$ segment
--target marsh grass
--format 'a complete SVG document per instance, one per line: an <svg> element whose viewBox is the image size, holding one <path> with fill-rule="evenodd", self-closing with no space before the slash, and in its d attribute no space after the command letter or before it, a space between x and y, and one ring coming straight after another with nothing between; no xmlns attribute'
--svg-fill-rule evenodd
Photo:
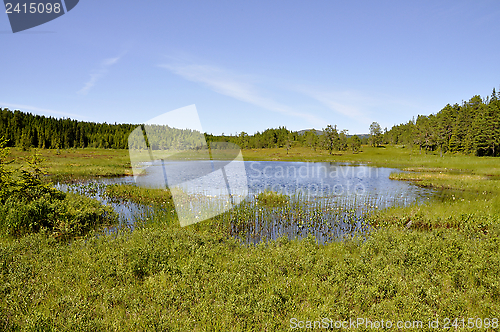
<svg viewBox="0 0 500 332"><path fill-rule="evenodd" d="M367 239L353 238L320 246L312 236L298 241L284 237L254 245L243 246L236 240L218 233L215 228L202 226L181 228L175 225L149 223L131 232L124 230L109 235L76 240L68 247L41 235L32 235L16 240L0 239L0 256L1 276L0 326L3 330L40 331L149 331L153 330L184 331L222 330L227 331L288 331L292 317L313 320L324 317L341 320L357 317L368 317L387 320L429 320L438 317L498 317L500 292L498 277L500 272L499 231L497 224L489 234L478 233L476 237L456 229L444 229L421 232L388 227L375 232Z"/></svg>
<svg viewBox="0 0 500 332"><path fill-rule="evenodd" d="M267 207L273 207L282 206L288 203L289 203L289 197L283 194L268 190L266 190L256 195L255 200L256 198L257 202Z"/></svg>
<svg viewBox="0 0 500 332"><path fill-rule="evenodd" d="M173 205L171 192L167 189L153 189L149 188L139 187L135 185L121 184L107 185L104 190L104 195L109 198L113 199L114 198L124 200L132 200L132 201L140 204L149 205L153 203L163 206L164 205Z"/></svg>
<svg viewBox="0 0 500 332"><path fill-rule="evenodd" d="M377 226L398 225L413 229L453 228L480 231L487 233L489 229L500 222L500 182L496 179L488 176L465 173L446 173L440 172L399 173L390 175L394 179L412 181L418 185L442 190L439 197L420 206L412 206L387 209L373 216L371 223Z"/></svg>
<svg viewBox="0 0 500 332"><path fill-rule="evenodd" d="M258 243L262 241L273 240L285 235L290 239L298 239L313 235L319 243L323 243L340 240L357 235L366 235L370 228L366 220L367 214L385 206L394 205L407 205L406 197L392 196L383 196L377 197L366 195L336 196L332 195L309 197L299 194L294 196L290 196L270 191L266 191L256 194L252 194L245 200L228 211L222 205L230 203L224 196L207 197L202 201L198 199L196 201L205 212L219 211L211 220L200 224L207 224L216 225L220 232L238 239L245 243ZM128 201L148 206L158 213L162 211L167 212L166 217L175 219L179 210L174 207L172 196L168 190L149 189L130 185L111 185L104 188L104 196L124 202ZM183 204L192 209L190 200L186 198ZM197 211L203 216L203 211Z"/></svg>
<svg viewBox="0 0 500 332"><path fill-rule="evenodd" d="M466 172L461 173L433 172L429 172L423 168L419 172L403 173L392 173L389 179L411 181L420 186L424 187L440 189L446 189L458 191L462 191L471 193L473 192L495 194L500 193L500 182L496 177L492 177L485 175L479 175Z"/></svg>
<svg viewBox="0 0 500 332"><path fill-rule="evenodd" d="M332 157L292 148L289 155L302 161L352 161L382 166L411 168L419 173L397 176L434 188L445 188L440 196L424 204L374 209L380 202L358 202L370 206L369 237L356 235L323 244L309 234L300 240L283 236L272 241L271 234L264 234L268 240L256 243L241 241L231 235L230 220L250 234L258 226L248 225L250 221L283 218L285 227L289 219L296 221L316 218L317 209L306 210L305 202L292 199L282 206L259 206L257 199L212 220L181 228L172 210L160 207L148 211L140 217L144 220L133 230L119 229L115 232L73 240L69 246L42 234L32 234L18 239L0 238L0 330L17 331L290 331L290 319L315 320L325 317L335 320L346 320L364 317L373 320L409 321L421 320L426 323L437 318L500 318L500 204L498 192L498 159L461 156L439 156L398 148L379 149L363 147L363 152ZM129 200L164 202L155 193L119 186L113 193ZM244 151L244 155L261 160L284 159L287 151L269 150L254 152ZM326 201L316 201L322 216L341 215L341 210L329 211Z"/></svg>
<svg viewBox="0 0 500 332"><path fill-rule="evenodd" d="M313 202L298 198L287 198L286 202L280 199L280 204L273 204L263 203L258 199L246 201L234 209L214 218L229 226L229 235L237 238L246 243L258 243L263 241L274 240L284 236L290 239L298 239L313 235L319 243L341 240L347 236L353 236L357 233L364 234L367 230L362 217L358 212L354 204L340 204L332 202L328 203L326 200Z"/></svg>
<svg viewBox="0 0 500 332"><path fill-rule="evenodd" d="M64 149L58 150L38 149L36 150L45 161L43 165L47 168L49 178L53 181L69 181L81 179L86 179L98 177L114 177L130 175L132 174L130 163L128 150L98 149L86 149ZM11 156L17 160L21 160L24 158L29 158L33 153L34 148L30 151L23 151L17 148L10 148ZM20 165L17 161L12 164L12 168Z"/></svg>
<svg viewBox="0 0 500 332"><path fill-rule="evenodd" d="M217 215L207 222L201 222L217 226L220 232L236 238L245 243L255 243L277 238L281 236L287 236L292 239L305 237L310 234L316 235L320 242L342 239L344 235L353 235L355 230L361 230L362 218L360 210L362 203L354 200L334 201L326 197L311 202L303 197L291 197L269 191L265 191L247 199L233 209ZM156 214L165 216L178 222L176 218L178 211L174 212L174 205L169 191L137 187L132 185L110 185L103 190L106 196L123 201L130 201L152 207ZM208 211L224 211L221 203L228 203L226 199L207 198L202 207ZM375 207L367 204L368 200L364 199L364 208ZM160 218L150 218L161 223L165 222ZM186 200L186 204L190 203Z"/></svg>

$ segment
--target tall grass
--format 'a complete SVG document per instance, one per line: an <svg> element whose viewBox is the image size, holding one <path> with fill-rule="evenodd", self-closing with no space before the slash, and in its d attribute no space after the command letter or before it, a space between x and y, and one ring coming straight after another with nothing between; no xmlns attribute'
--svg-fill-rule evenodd
<svg viewBox="0 0 500 332"><path fill-rule="evenodd" d="M371 212L387 206L408 204L407 197L395 195L380 196L362 195L340 196L331 195L308 197L301 195L289 196L270 191L265 191L258 194L252 194L244 201L230 210L212 217L213 225L217 225L221 232L247 243L257 243L261 241L276 239L282 236L286 236L290 239L299 239L312 235L321 243L332 241L341 240L346 236L351 237L357 234L364 234L368 232L370 227L366 221L366 215ZM113 199L117 199L122 203L127 201L150 206L154 206L153 210L157 213L161 211L167 212L168 218L176 219L176 212L170 191L137 187L133 185L111 185L104 188L104 195ZM202 202L201 207L206 213L200 212L201 216L211 211L225 211L221 205L227 205L229 201L226 196L207 197L203 200L196 198L196 202ZM186 194L185 203L189 207L189 195Z"/></svg>

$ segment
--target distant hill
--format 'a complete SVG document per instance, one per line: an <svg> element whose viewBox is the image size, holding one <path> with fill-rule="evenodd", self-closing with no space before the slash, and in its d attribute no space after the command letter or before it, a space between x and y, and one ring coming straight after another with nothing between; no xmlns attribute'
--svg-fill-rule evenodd
<svg viewBox="0 0 500 332"><path fill-rule="evenodd" d="M314 132L318 135L322 135L323 133L323 131L314 129L306 129L302 130L296 132L300 135L306 134L304 133L308 132ZM361 139L365 138L369 138L370 136L370 134L354 134L356 135ZM355 136L353 135L346 135L349 137Z"/></svg>
<svg viewBox="0 0 500 332"><path fill-rule="evenodd" d="M298 131L296 132L300 135L306 134L304 133L308 132L312 132L310 131L314 132L318 135L322 135L324 133L320 130L312 129L307 129Z"/></svg>

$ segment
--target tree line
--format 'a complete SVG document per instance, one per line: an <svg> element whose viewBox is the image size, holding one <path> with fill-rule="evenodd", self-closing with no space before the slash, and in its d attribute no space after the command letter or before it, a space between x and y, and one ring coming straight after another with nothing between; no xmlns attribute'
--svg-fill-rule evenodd
<svg viewBox="0 0 500 332"><path fill-rule="evenodd" d="M142 135L128 136L141 125L133 124L111 124L80 121L67 118L61 119L17 111L12 111L7 108L0 108L0 137L5 137L7 147L18 147L23 149L36 148L56 149L71 148L104 148L127 149L130 141L135 149L141 146ZM322 131L316 130L310 130L299 132L290 131L285 127L273 128L250 135L244 132L234 135L214 135L205 133L204 137L208 144L215 142L228 142L233 143L243 148L285 148L289 151L292 147L305 146L314 149L325 149L331 151L352 149L358 151L362 140L356 137L355 139L348 137L346 130L338 131L336 126L329 126ZM176 129L165 126L155 126L147 125L148 134L143 137L149 138L151 149L164 149L171 148L178 149L193 148L202 145L199 141L202 136L193 131Z"/></svg>
<svg viewBox="0 0 500 332"><path fill-rule="evenodd" d="M349 135L347 130L339 130L336 125L329 125L321 130L290 131L286 127L272 128L250 135L244 131L234 135L216 135L205 133L204 138L209 145L214 142L229 142L244 148L258 149L263 148L284 148L288 151L294 147L308 147L314 150L320 149L327 150L331 154L335 151L359 151L362 144L371 144L375 146L386 144L407 146L411 148L417 147L421 151L440 151L440 153L463 153L481 156L498 156L500 152L500 94L493 89L492 95L483 99L478 94L462 104L447 105L438 113L427 116L421 115L403 124L393 126L390 130L382 129L377 122L373 122L369 127L370 135ZM129 134L140 125L98 123L48 117L0 108L0 137L7 139L7 146L26 148L34 147L41 148L107 148L124 149L129 147ZM149 126L149 134L159 138L150 140L154 149L173 148L180 149L203 145L199 142L202 134L186 130ZM141 144L140 134L135 145Z"/></svg>
<svg viewBox="0 0 500 332"><path fill-rule="evenodd" d="M345 151L350 149L355 152L359 151L361 144L367 144L367 137L349 136L347 129L339 130L336 125L329 125L321 130L310 129L297 132L288 130L286 127L273 128L267 129L262 132L256 132L253 136L243 132L236 135L219 135L205 134L206 140L209 145L212 142L230 142L244 148L258 149L263 148L284 148L288 151L293 147L308 147L314 150L321 149L327 150L331 154L335 151Z"/></svg>
<svg viewBox="0 0 500 332"><path fill-rule="evenodd" d="M468 101L464 101L461 105L457 104L452 105L448 104L438 113L427 116L421 115L405 124L393 126L390 130L383 134L384 143L392 144L407 145L411 147L416 147L421 151L438 151L442 154L446 152L472 154L479 156L498 156L500 151L500 94L493 89L492 95L482 99L478 94Z"/></svg>
<svg viewBox="0 0 500 332"><path fill-rule="evenodd" d="M17 110L15 111L0 108L0 136L6 139L8 147L19 147L25 149L33 147L38 148L56 149L61 148L84 148L88 147L99 148L107 148L124 149L128 147L128 135L138 126L131 124L114 124L87 122L68 119L69 118L60 119L25 113Z"/></svg>

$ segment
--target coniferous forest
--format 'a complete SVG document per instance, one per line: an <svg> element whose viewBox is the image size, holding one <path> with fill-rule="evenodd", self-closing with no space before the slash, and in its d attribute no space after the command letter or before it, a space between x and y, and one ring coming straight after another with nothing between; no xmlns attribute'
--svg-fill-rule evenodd
<svg viewBox="0 0 500 332"><path fill-rule="evenodd" d="M458 152L482 156L498 156L500 147L500 94L493 89L491 96L482 99L478 94L462 104L446 105L439 113L426 116L420 115L415 119L405 124L395 126L383 136L386 143L410 145L415 146L422 150L448 152L454 153Z"/></svg>
<svg viewBox="0 0 500 332"><path fill-rule="evenodd" d="M84 148L88 147L99 148L107 148L124 149L128 147L128 135L138 126L130 124L114 124L86 122L68 119L60 119L25 113L17 110L15 111L0 108L0 137L4 137L7 141L7 146L12 147L31 148L49 148L53 149L62 148Z"/></svg>
<svg viewBox="0 0 500 332"><path fill-rule="evenodd" d="M284 127L270 129L250 135L244 132L234 135L220 135L204 134L208 143L216 141L229 142L236 144L243 148L291 148L295 146L301 146L319 149L344 151L350 149L357 152L361 143L377 145L385 144L402 145L426 151L437 151L441 153L461 153L482 156L500 156L500 94L493 89L492 95L484 98L478 95L461 104L447 105L437 113L428 116L420 115L404 124L397 125L383 131L377 123L370 125L370 141L367 137L349 136L347 130L338 130L336 126L328 126L321 131L315 130L308 130L293 132ZM128 147L128 136L139 125L129 124L116 124L98 123L48 117L0 108L0 137L7 139L7 146L26 148L105 148L124 149Z"/></svg>

